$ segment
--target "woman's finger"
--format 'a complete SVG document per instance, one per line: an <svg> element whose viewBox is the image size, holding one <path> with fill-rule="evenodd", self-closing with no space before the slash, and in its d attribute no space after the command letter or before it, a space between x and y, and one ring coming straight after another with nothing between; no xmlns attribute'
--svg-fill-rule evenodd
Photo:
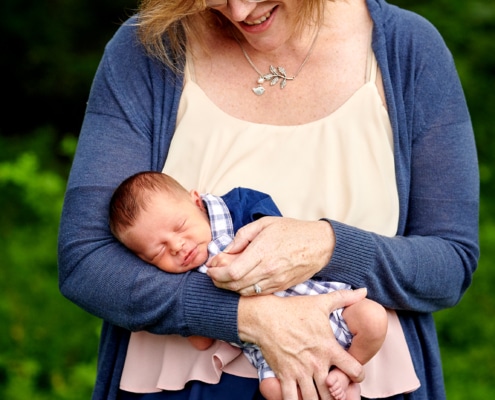
<svg viewBox="0 0 495 400"><path fill-rule="evenodd" d="M224 252L230 254L236 254L240 253L245 250L249 243L253 241L262 230L270 224L270 220L276 217L266 217L250 223L244 226L238 230L232 242L225 248Z"/></svg>
<svg viewBox="0 0 495 400"><path fill-rule="evenodd" d="M360 288L355 290L347 289L339 290L323 295L327 297L325 306L331 311L338 308L343 308L350 305L355 303L365 298L367 294L367 288Z"/></svg>
<svg viewBox="0 0 495 400"><path fill-rule="evenodd" d="M310 400L314 399L325 400L329 400L330 398L328 390L325 392L329 395L321 397L318 397L317 387L316 389L312 376L306 376L298 381L298 385L299 391L303 400Z"/></svg>
<svg viewBox="0 0 495 400"><path fill-rule="evenodd" d="M258 282L247 286L238 291L238 293L242 296L256 296L272 294L274 292L269 285L267 280L262 280Z"/></svg>
<svg viewBox="0 0 495 400"><path fill-rule="evenodd" d="M297 381L293 379L285 379L284 377L280 377L282 378L279 378L281 386L283 399L286 400L298 400L299 398L299 394L300 392L298 386ZM302 396L301 397L304 399Z"/></svg>
<svg viewBox="0 0 495 400"><path fill-rule="evenodd" d="M338 367L341 370L354 382L360 382L364 377L364 372L361 364L338 344L335 340L331 342L333 348L331 364ZM320 296L326 298L326 302L325 307L329 315L335 308L343 308L355 303L365 298L367 294L367 288L360 288L362 289L350 290L340 290Z"/></svg>
<svg viewBox="0 0 495 400"><path fill-rule="evenodd" d="M331 399L331 398L328 386L326 383L326 380L328 376L328 372L321 370L314 374L314 384L318 393L319 397L320 400L324 400Z"/></svg>
<svg viewBox="0 0 495 400"><path fill-rule="evenodd" d="M345 350L335 341L332 342L332 356L330 366L335 366L347 375L351 381L356 382L361 382L364 378L364 370L361 364ZM318 381L318 385L320 386L324 384L326 379Z"/></svg>
<svg viewBox="0 0 495 400"><path fill-rule="evenodd" d="M212 259L210 266L207 271L207 275L211 278L216 286L222 288L240 293L245 288L244 292L249 292L250 287L261 278L244 279L250 272L260 264L261 258L257 256L257 252L253 251L251 256L247 257L250 261L250 264L240 263L235 263L239 255L221 253L217 255L218 259Z"/></svg>

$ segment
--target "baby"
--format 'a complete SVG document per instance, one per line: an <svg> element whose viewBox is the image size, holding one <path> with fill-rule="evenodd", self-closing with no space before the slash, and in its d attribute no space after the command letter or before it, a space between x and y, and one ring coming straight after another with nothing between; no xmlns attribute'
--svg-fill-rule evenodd
<svg viewBox="0 0 495 400"><path fill-rule="evenodd" d="M200 195L196 190L188 191L170 176L157 172L141 172L126 179L114 192L110 206L110 229L117 239L143 260L169 273L183 273L191 270L206 271L205 264L210 257L222 251L231 241L236 231L243 226L264 216L282 216L269 195L251 189L237 188L220 197L209 194ZM380 348L384 340L387 328L387 317L383 306L367 298L344 309L334 311L329 318L336 338L343 347L362 364L368 362ZM257 370L260 380L260 391L267 400L283 400L280 383L262 356L258 346L248 344L242 350ZM331 395L336 400L360 400L360 386L354 383L339 369L335 368L329 372L327 382ZM274 295L282 296L320 294L340 289L350 289L349 285L337 282L326 282L310 280ZM194 347L201 351L213 344L213 339L197 336L188 337Z"/></svg>

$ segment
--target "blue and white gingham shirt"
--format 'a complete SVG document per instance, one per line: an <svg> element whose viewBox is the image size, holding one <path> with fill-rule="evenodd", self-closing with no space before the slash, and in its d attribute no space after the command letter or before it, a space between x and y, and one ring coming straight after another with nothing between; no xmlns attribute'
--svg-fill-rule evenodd
<svg viewBox="0 0 495 400"><path fill-rule="evenodd" d="M231 215L225 203L221 197L216 196L209 194L203 194L201 197L208 210L208 213L212 235L212 240L208 245L209 258L221 252L231 243L234 236L234 230ZM206 273L207 268L204 264L198 267L198 272Z"/></svg>
<svg viewBox="0 0 495 400"><path fill-rule="evenodd" d="M209 257L212 257L225 249L231 242L234 236L234 230L231 215L229 210L222 198L209 194L205 194L201 196L207 208L211 225L212 239L208 246ZM350 289L350 285L338 282L327 282L321 281L309 280L292 287L284 291L273 293L278 296L285 297L299 295L312 295L323 294L342 289ZM258 374L260 380L270 377L275 377L274 373L268 365L263 357L260 349L256 345L247 343L243 347L243 352L251 363L257 368ZM330 324L337 340L342 347L348 349L352 340L352 335L347 326L342 316L343 309L337 309L330 316ZM201 265L198 269L199 272L205 273L207 269L206 265Z"/></svg>

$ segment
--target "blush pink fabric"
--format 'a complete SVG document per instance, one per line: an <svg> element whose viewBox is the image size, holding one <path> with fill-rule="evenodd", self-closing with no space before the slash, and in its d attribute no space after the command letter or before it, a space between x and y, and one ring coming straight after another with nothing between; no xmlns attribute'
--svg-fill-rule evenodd
<svg viewBox="0 0 495 400"><path fill-rule="evenodd" d="M391 310L387 310L388 318L388 328L386 337L381 349L365 366L365 380L360 384L362 395L369 398L380 398L389 397L396 394L413 392L421 385L416 375L408 347L396 312Z"/></svg>
<svg viewBox="0 0 495 400"><path fill-rule="evenodd" d="M177 335L163 336L154 335L146 332L139 332L134 335L129 347L121 381L121 389L136 393L149 393L164 390L181 390L188 381L197 380L213 384L218 383L223 372L239 376L257 378L257 372L242 353L242 350L225 342L217 341L207 350L201 351L194 348L187 339ZM369 363L365 365L366 379L360 384L362 395L369 398L380 398L413 391L418 388L420 384L415 372L405 339L397 315L394 311L388 310L388 318L389 324L386 339L381 349Z"/></svg>
<svg viewBox="0 0 495 400"><path fill-rule="evenodd" d="M158 392L163 389L170 390L181 390L187 382L193 380L198 380L208 383L218 383L223 372L238 376L258 378L257 371L249 362L240 349L222 341L215 341L211 347L203 351L196 350L186 338L177 335L159 336L144 332L133 333L133 339L130 343L121 380L121 389L136 393L147 393Z"/></svg>

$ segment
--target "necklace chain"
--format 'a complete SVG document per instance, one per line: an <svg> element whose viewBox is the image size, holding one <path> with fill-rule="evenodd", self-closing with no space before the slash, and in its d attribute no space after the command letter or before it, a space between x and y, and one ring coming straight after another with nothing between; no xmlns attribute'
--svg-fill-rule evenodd
<svg viewBox="0 0 495 400"><path fill-rule="evenodd" d="M235 34L233 34L234 38L238 44L244 56L252 68L259 76L257 82L259 86L252 88L252 90L256 95L261 96L266 91L262 84L266 81L270 82L270 86L274 86L280 82L280 87L282 90L286 86L288 81L292 81L298 76L302 69L309 59L314 49L319 32L318 30L304 59L294 75L288 77L285 68L281 66L275 67L272 65L269 66L269 72L266 74L261 73L249 56L241 42Z"/></svg>

